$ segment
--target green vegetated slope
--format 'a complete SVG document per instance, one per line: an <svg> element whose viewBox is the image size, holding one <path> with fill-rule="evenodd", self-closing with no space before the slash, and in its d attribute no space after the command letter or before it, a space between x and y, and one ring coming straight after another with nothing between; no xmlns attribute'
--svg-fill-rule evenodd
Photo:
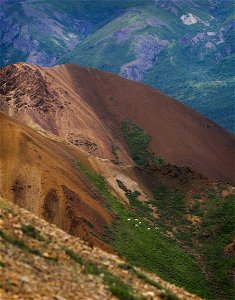
<svg viewBox="0 0 235 300"><path fill-rule="evenodd" d="M62 0L58 1L52 0L47 1L43 0L38 0L34 1L28 0L18 1L4 0L1 6L1 11L0 20L2 25L0 29L1 40L0 44L1 46L0 67L21 61L32 63L44 66L48 66L55 65L59 57L69 52L85 38L111 21L116 17L124 10L143 4L143 0L132 0L122 1L118 0L112 1L103 0L99 1L93 0L85 0L81 1L71 0Z"/></svg>
<svg viewBox="0 0 235 300"><path fill-rule="evenodd" d="M152 272L155 272L167 280L185 288L190 291L207 299L233 299L233 284L231 276L231 271L234 261L231 252L225 253L225 249L232 241L234 201L235 197L230 192L230 187L223 185L215 185L208 184L208 189L197 183L196 189L193 184L185 183L186 189L178 185L177 189L170 185L172 179L166 180L162 179L172 169L180 174L185 172L175 166L171 166L146 149L151 139L143 130L129 120L124 120L122 124L122 131L131 153L132 157L144 175L146 169L156 168L158 172L165 174L152 185L153 198L146 202L141 202L138 198L140 194L139 191L129 191L119 179L118 186L125 191L126 197L129 201L129 205L124 205L112 195L110 188L102 176L87 169L84 165L77 163L97 189L102 197L106 200L106 208L115 213L116 217L111 227L107 227L103 239L112 245L114 249L131 263ZM223 196L226 190L227 196Z"/></svg>
<svg viewBox="0 0 235 300"><path fill-rule="evenodd" d="M122 255L131 263L152 272L155 272L164 278L164 279L186 288L190 291L199 295L205 292L206 295L210 295L210 289L200 272L200 270L191 256L173 241L164 235L164 231L158 230L145 219L148 210L145 206L138 208L142 204L137 200L135 204L128 207L120 203L120 201L113 196L105 180L101 175L91 172L79 163L79 167L84 171L91 181L98 189L101 195L106 201L107 208L116 213L116 219L113 223L112 227L107 228L103 239L111 244L118 253Z"/></svg>

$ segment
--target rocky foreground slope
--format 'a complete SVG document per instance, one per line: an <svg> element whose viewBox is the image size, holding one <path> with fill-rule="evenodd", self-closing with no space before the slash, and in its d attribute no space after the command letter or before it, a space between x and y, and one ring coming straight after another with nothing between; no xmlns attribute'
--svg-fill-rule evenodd
<svg viewBox="0 0 235 300"><path fill-rule="evenodd" d="M90 246L83 241L69 235L55 226L46 222L27 211L18 207L7 201L0 199L0 205L1 209L0 214L1 229L0 233L1 245L0 252L1 256L0 261L0 291L1 299L48 300L54 299L61 300L117 299L128 300L160 299L175 300L179 299L196 300L200 298L163 280L159 277L145 272L128 264L121 258L103 251L98 248Z"/></svg>

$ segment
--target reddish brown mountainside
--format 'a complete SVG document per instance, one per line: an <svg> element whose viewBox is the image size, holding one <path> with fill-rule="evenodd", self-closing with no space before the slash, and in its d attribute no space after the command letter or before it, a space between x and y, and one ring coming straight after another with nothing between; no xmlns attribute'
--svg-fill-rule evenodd
<svg viewBox="0 0 235 300"><path fill-rule="evenodd" d="M47 135L43 135L0 112L0 196L13 202L63 229L73 235L81 237L98 246L105 250L112 251L109 247L99 239L103 232L104 225L111 225L113 219L116 216L105 208L105 202L100 196L98 192L79 168L74 165L78 161L87 165L91 169L103 175L106 179L114 195L120 200L125 197L124 193L119 187L116 181L117 178L123 181L128 188L141 191L143 196L139 199L144 199L148 189L141 183L142 179L135 175L133 166L118 165L106 160L99 159L91 156L83 151L58 140L54 139Z"/></svg>
<svg viewBox="0 0 235 300"><path fill-rule="evenodd" d="M82 148L92 155L112 159L112 145L118 145L120 160L125 163L131 163L121 136L120 127L122 119L129 118L145 130L152 138L151 149L159 156L170 162L179 166L190 166L210 178L226 182L235 185L235 178L233 169L235 145L234 136L227 132L211 121L176 101L145 85L124 79L115 75L89 68L83 68L73 65L63 65L51 68L42 68L21 63L2 69L0 75L0 86L1 102L0 109L10 115L39 130L49 132L62 138L78 147Z"/></svg>
<svg viewBox="0 0 235 300"><path fill-rule="evenodd" d="M102 234L104 224L111 224L112 217L103 207L103 202L78 169L74 167L75 161L82 158L78 150L74 151L64 144L48 139L25 126L20 125L2 113L0 113L0 146L1 150L0 157L0 196L8 199L22 207L27 209L48 221L55 224L72 235L79 236L92 242L93 243L106 249L108 248L94 236Z"/></svg>

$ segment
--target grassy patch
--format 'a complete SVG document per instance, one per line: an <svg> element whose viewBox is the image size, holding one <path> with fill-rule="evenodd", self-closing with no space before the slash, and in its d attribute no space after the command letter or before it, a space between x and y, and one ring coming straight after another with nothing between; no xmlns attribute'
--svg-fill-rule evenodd
<svg viewBox="0 0 235 300"><path fill-rule="evenodd" d="M142 166L147 164L148 162L149 154L147 150L150 140L151 142L151 138L149 135L145 134L144 130L139 127L136 125L130 122L130 120L124 120L121 125L121 129L126 142L130 149L132 158L138 166Z"/></svg>
<svg viewBox="0 0 235 300"><path fill-rule="evenodd" d="M139 278L143 280L147 283L159 289L163 289L163 288L160 284L155 281L154 281L149 278L144 274L138 271L132 266L130 264L124 263L125 264L120 264L119 266L120 268L125 270L129 270L133 273Z"/></svg>
<svg viewBox="0 0 235 300"><path fill-rule="evenodd" d="M223 299L233 299L234 286L231 271L235 265L235 259L232 253L225 253L226 246L227 246L232 242L234 231L234 229L235 196L231 195L224 198L218 198L218 195L214 194L214 198L211 193L209 196L210 200L204 208L206 211L204 217L204 221L202 225L202 230L198 236L198 239L202 242L202 246L199 250L205 257L209 267L213 275L213 282L220 287L220 294Z"/></svg>
<svg viewBox="0 0 235 300"><path fill-rule="evenodd" d="M152 210L147 204L138 200L139 195L140 197L140 192L136 191L132 192L129 192L125 193L125 194L128 199L133 210L140 216L144 218L150 214Z"/></svg>
<svg viewBox="0 0 235 300"><path fill-rule="evenodd" d="M161 290L160 295L160 296L162 299L173 300L179 300L179 298L171 292L167 290L165 290L162 286L162 285L155 281L149 278L149 277L142 273L138 271L132 266L129 264L120 264L119 267L126 270L130 270L133 273L139 278L142 280L143 280L148 284L155 287L160 290Z"/></svg>
<svg viewBox="0 0 235 300"><path fill-rule="evenodd" d="M64 249L66 254L77 263L81 264L79 265L84 265L84 261L83 258L71 250L71 249L66 248Z"/></svg>
<svg viewBox="0 0 235 300"><path fill-rule="evenodd" d="M117 182L119 186L124 191L130 203L129 207L122 205L111 193L107 184L102 176L92 172L80 164L80 167L99 191L107 206L117 216L112 225L106 232L106 237L109 235L113 237L105 239L111 243L114 249L122 255L131 263L156 273L166 280L184 287L188 290L202 297L210 299L224 298L231 299L233 286L231 276L231 270L235 260L228 252L225 256L225 248L232 242L232 229L234 225L233 217L234 209L234 196L221 197L221 190L205 190L201 192L207 195L207 201L195 201L203 197L198 194L193 194L194 205L186 208L184 194L168 186L158 185L153 191L154 198L147 203L143 203L138 200L139 191L129 191L121 181ZM153 156L147 150L148 144L151 139L141 128L127 120L122 122L122 131L136 164L142 167L154 162ZM210 275L207 280L195 259L190 253L200 254L206 268ZM156 220L151 214L151 209L147 204L151 204L156 207L162 219ZM185 219L188 214L200 218L200 223L195 224ZM172 228L176 229L174 235L178 241L169 238L163 233L172 234Z"/></svg>
<svg viewBox="0 0 235 300"><path fill-rule="evenodd" d="M34 255L39 256L47 260L54 261L52 262L56 262L59 260L55 257L51 257L45 256L37 249L34 249L30 247L23 241L15 238L11 236L0 230L0 237L7 242L20 249L23 251L25 251Z"/></svg>
<svg viewBox="0 0 235 300"><path fill-rule="evenodd" d="M164 290L160 292L159 295L162 299L169 300L179 300L179 298L175 295L169 291L168 290Z"/></svg>
<svg viewBox="0 0 235 300"><path fill-rule="evenodd" d="M39 231L35 229L32 225L29 225L23 224L21 227L22 232L26 235L33 238L38 240L39 241L45 241L45 238L41 235Z"/></svg>
<svg viewBox="0 0 235 300"><path fill-rule="evenodd" d="M85 266L84 272L97 276L100 276L105 284L109 287L110 292L119 299L122 300L143 300L144 298L133 294L133 290L131 286L123 282L121 279L107 271L106 269L97 267L98 266L91 262L87 262Z"/></svg>
<svg viewBox="0 0 235 300"><path fill-rule="evenodd" d="M195 204L189 208L184 207L184 198L182 194L168 187L160 186L154 192L154 199L149 202L157 207L162 218L162 221L168 230L172 230L173 227L177 227L177 232L175 235L179 240L196 252L201 255L204 260L207 271L211 274L208 285L212 287L217 295L214 299L220 298L223 299L233 299L233 283L231 275L231 271L235 264L235 260L231 253L225 253L225 249L232 242L234 227L235 195L231 195L224 198L221 195L219 190L212 190L206 191L207 200L202 202L195 201ZM201 224L195 225L185 221L184 216L189 213L195 216L200 216ZM196 200L202 197L196 194L192 198ZM200 246L195 247L195 240Z"/></svg>
<svg viewBox="0 0 235 300"><path fill-rule="evenodd" d="M151 137L141 128L136 124L133 123L128 119L122 121L121 126L121 130L124 138L130 150L132 159L136 164L138 166L145 166L149 164L153 164L159 167L161 167L165 165L165 161L162 159L158 157L153 153L148 152L148 147L151 140Z"/></svg>
<svg viewBox="0 0 235 300"><path fill-rule="evenodd" d="M176 242L169 238L160 230L155 229L146 219L149 215L148 213L142 214L138 213L141 209L137 205L141 205L137 198L137 193L130 194L130 206L126 207L112 195L107 184L102 176L87 169L84 165L77 163L80 168L88 177L92 183L98 190L101 196L105 201L110 210L116 214L116 218L110 228L108 234L112 236L111 242L112 247L121 255L125 257L132 264L143 268L148 271L157 273L164 279L168 281L184 287L188 290L204 297L210 295L210 290L198 266L191 255L181 248Z"/></svg>
<svg viewBox="0 0 235 300"><path fill-rule="evenodd" d="M150 203L158 208L162 216L169 218L174 218L177 216L182 217L182 212L183 214L185 206L184 203L184 195L177 191L173 189L163 185L159 185L161 186L156 187L153 192L154 196L154 199L150 201Z"/></svg>
<svg viewBox="0 0 235 300"><path fill-rule="evenodd" d="M9 209L9 208L5 202L0 201L0 209L10 210Z"/></svg>
<svg viewBox="0 0 235 300"><path fill-rule="evenodd" d="M6 266L6 264L4 262L0 261L0 268L5 268Z"/></svg>
<svg viewBox="0 0 235 300"><path fill-rule="evenodd" d="M131 286L125 283L119 278L115 276L102 267L98 267L95 263L91 261L85 260L80 256L71 250L69 249L65 249L65 253L72 259L77 263L83 266L84 268L83 272L86 274L90 274L95 276L99 276L108 287L111 293L119 299L122 300L144 300L144 298L133 294L133 290Z"/></svg>
<svg viewBox="0 0 235 300"><path fill-rule="evenodd" d="M39 250L30 248L30 247L21 240L15 238L11 236L0 230L0 237L7 242L20 249L24 251L26 251L30 253L35 255L42 256L42 255Z"/></svg>

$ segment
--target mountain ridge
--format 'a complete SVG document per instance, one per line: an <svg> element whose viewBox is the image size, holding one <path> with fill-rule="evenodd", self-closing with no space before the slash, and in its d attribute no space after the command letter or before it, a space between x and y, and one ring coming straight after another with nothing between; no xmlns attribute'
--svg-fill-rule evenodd
<svg viewBox="0 0 235 300"><path fill-rule="evenodd" d="M18 64L1 70L1 81L2 85L1 92L3 100L1 110L16 116L28 125L33 123L45 130L62 137L79 147L85 147L85 151L90 147L91 152L96 156L113 159L112 146L119 148L120 161L130 162L120 131L121 124L125 119L129 119L143 128L151 136L150 151L157 151L156 155L173 164L192 167L205 175L222 181L234 183L234 175L230 167L231 162L233 162L234 136L221 128L211 121L183 105L178 101L174 100L155 90L143 84L127 80L110 73L106 73L95 69L84 68L73 65L62 65L51 68L36 67L25 64ZM28 110L32 100L34 98L32 107ZM90 141L86 141L86 131ZM26 92L30 85L32 91ZM96 124L96 130L94 131L94 120ZM76 118L75 110L80 117ZM98 138L93 132L100 135ZM31 78L27 77L31 72ZM44 93L46 97L41 99ZM16 108L10 109L11 105ZM26 97L25 93L31 95Z"/></svg>
<svg viewBox="0 0 235 300"><path fill-rule="evenodd" d="M34 213L38 216L56 225L70 234L81 238L102 249L126 258L129 263L159 275L167 281L183 287L195 294L207 299L232 299L233 287L231 275L233 271L233 223L234 187L226 183L233 180L232 162L234 150L234 137L214 123L175 100L145 85L94 69L70 65L63 65L51 68L44 68L23 63L18 63L0 70L0 93L1 151L0 155L1 171L1 196ZM192 162L201 164L203 172L197 172ZM171 154L173 161L169 159Z"/></svg>

